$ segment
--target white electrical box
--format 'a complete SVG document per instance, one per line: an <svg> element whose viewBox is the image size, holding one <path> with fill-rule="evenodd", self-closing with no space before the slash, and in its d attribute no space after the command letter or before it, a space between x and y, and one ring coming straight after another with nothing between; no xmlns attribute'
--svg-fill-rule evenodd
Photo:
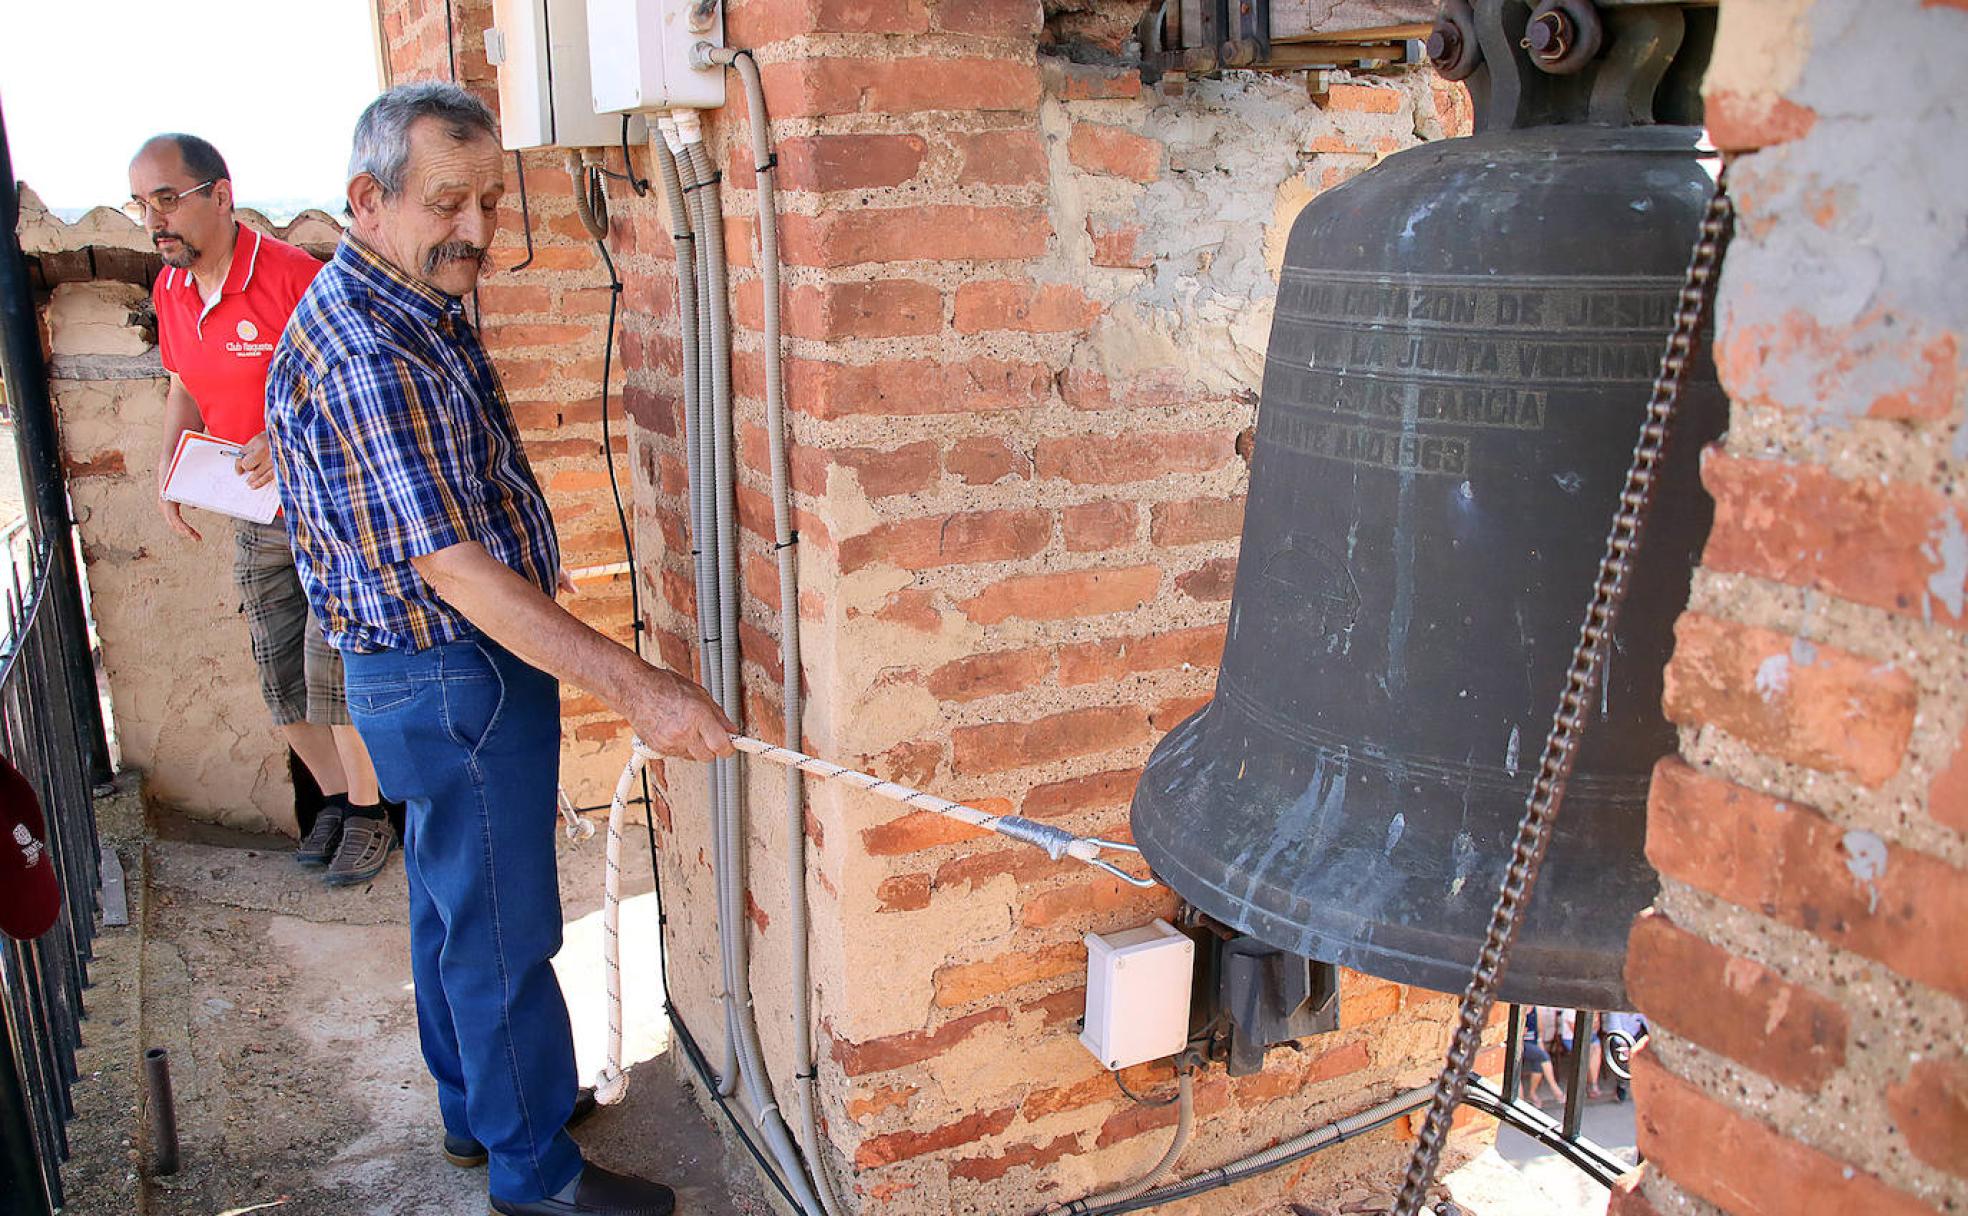
<svg viewBox="0 0 1968 1216"><path fill-rule="evenodd" d="M484 36L487 59L497 72L502 142L507 151L549 147L615 147L622 139L621 117L599 112L593 104L589 67L589 47L586 0L493 0L493 23Z"/></svg>
<svg viewBox="0 0 1968 1216"><path fill-rule="evenodd" d="M586 0L593 87L592 100L596 111L617 113L668 108L718 108L725 104L725 70L722 66L694 67L691 62L693 49L700 44L723 46L722 7L714 0Z"/></svg>
<svg viewBox="0 0 1968 1216"><path fill-rule="evenodd" d="M1089 967L1085 1021L1080 1041L1111 1071L1180 1053L1187 1044L1194 960L1194 942L1163 919L1144 927L1106 935L1086 934Z"/></svg>

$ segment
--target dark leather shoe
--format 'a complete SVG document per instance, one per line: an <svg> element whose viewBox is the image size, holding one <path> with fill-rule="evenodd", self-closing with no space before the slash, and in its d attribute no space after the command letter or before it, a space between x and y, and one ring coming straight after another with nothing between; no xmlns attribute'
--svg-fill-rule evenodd
<svg viewBox="0 0 1968 1216"><path fill-rule="evenodd" d="M447 1132L444 1137L442 1153L451 1164L464 1168L470 1168L485 1165L488 1159L487 1151L482 1144L470 1137ZM572 1129L591 1117L598 1108L593 1087L580 1087L575 1104L565 1126Z"/></svg>
<svg viewBox="0 0 1968 1216"><path fill-rule="evenodd" d="M491 1198L492 1209L503 1216L671 1216L676 1206L674 1193L668 1186L625 1175L616 1174L591 1163L585 1165L576 1187L576 1196L572 1202L550 1198L530 1203L518 1203Z"/></svg>

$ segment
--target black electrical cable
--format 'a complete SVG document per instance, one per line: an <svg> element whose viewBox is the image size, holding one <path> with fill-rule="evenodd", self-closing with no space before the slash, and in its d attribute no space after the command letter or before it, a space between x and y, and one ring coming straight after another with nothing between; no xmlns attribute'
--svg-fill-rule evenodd
<svg viewBox="0 0 1968 1216"><path fill-rule="evenodd" d="M1179 1099L1179 1092L1160 1099L1146 1099L1131 1091L1122 1079L1120 1071L1116 1070L1111 1073L1117 1087L1124 1096L1142 1106L1152 1108L1162 1108L1175 1104Z"/></svg>
<svg viewBox="0 0 1968 1216"><path fill-rule="evenodd" d="M526 255L525 260L508 269L515 272L524 269L534 261L534 249L530 226L530 214L522 155L519 150L514 150L513 157L522 215L523 236L525 241Z"/></svg>

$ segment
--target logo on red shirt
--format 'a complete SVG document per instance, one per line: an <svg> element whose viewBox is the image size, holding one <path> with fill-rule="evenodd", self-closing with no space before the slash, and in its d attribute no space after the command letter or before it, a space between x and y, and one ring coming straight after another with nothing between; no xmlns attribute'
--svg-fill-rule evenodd
<svg viewBox="0 0 1968 1216"><path fill-rule="evenodd" d="M252 321L241 319L235 329L240 340L251 343L258 335L258 330Z"/></svg>

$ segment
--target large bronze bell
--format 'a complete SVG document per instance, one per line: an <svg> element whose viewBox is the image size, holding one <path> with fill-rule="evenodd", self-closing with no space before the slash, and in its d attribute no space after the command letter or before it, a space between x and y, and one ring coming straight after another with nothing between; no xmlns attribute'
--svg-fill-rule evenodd
<svg viewBox="0 0 1968 1216"><path fill-rule="evenodd" d="M1310 203L1292 228L1270 339L1247 514L1224 661L1213 700L1156 748L1134 797L1133 832L1158 875L1200 910L1274 946L1402 982L1459 992L1471 972L1546 737L1711 183L1714 162L1699 155L1697 83L1713 32L1712 8L1623 4L1547 3L1451 3L1432 46L1445 71L1469 75L1479 133L1406 150ZM1696 475L1700 450L1724 428L1725 404L1705 354L1691 371L1598 704L1501 997L1606 1010L1626 1006L1621 970L1629 924L1658 889L1642 851L1649 770L1676 742L1660 708L1662 672L1711 514ZM1531 34L1553 9L1571 23L1563 70L1541 61ZM1578 60L1580 14L1597 25L1592 58Z"/></svg>

